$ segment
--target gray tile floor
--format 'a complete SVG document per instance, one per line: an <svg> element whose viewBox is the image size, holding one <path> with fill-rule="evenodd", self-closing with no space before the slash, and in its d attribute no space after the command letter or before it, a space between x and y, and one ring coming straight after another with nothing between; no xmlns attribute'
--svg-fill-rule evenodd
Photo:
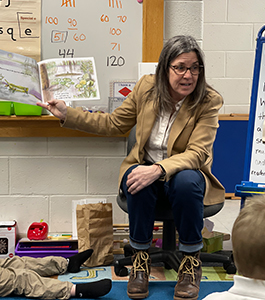
<svg viewBox="0 0 265 300"><path fill-rule="evenodd" d="M239 213L240 209L240 200L236 200L226 199L223 209L217 214L209 219L210 221L214 222L214 226L213 230L216 231L224 233L228 233L231 235L233 224ZM232 250L232 248L231 237L229 241L224 241L223 244L223 249L226 250Z"/></svg>

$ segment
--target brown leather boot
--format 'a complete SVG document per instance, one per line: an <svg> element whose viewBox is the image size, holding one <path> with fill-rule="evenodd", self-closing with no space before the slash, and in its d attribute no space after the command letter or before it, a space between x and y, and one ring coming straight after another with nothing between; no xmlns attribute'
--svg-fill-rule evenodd
<svg viewBox="0 0 265 300"><path fill-rule="evenodd" d="M202 273L202 265L201 261L199 257L201 252L197 252L194 256L185 254L182 259L181 265L180 265L178 273L178 281L175 287L174 300L183 300L185 299L190 300L194 300L198 299L199 289Z"/></svg>
<svg viewBox="0 0 265 300"><path fill-rule="evenodd" d="M137 251L132 258L133 262L133 266L132 266L127 287L127 295L132 299L142 299L147 297L149 293L148 288L149 281L149 277L151 266L151 262L149 256L149 254L145 251Z"/></svg>

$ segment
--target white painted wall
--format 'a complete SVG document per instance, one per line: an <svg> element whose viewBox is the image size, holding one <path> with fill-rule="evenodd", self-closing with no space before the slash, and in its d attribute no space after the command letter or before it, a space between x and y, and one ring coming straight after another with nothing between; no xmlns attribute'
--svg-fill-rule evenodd
<svg viewBox="0 0 265 300"><path fill-rule="evenodd" d="M106 198L108 202L113 203L114 217L113 223L128 223L127 216L116 205L117 182L120 163L126 154L126 138L0 138L0 220L16 219L18 223L18 235L25 235L31 222L43 219L49 223L51 232L71 232L71 200L93 197ZM194 36L205 51L206 59L206 71L208 82L214 86L224 97L225 104L220 113L248 113L251 90L256 34L264 23L265 7L263 0L184 0L165 0L165 23L164 40L178 34L189 34Z"/></svg>

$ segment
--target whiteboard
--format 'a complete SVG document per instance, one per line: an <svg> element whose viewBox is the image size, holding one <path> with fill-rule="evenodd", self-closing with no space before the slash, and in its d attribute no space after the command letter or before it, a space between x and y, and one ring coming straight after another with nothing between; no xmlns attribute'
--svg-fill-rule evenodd
<svg viewBox="0 0 265 300"><path fill-rule="evenodd" d="M263 126L265 119L265 39L262 35L265 29L265 25L258 33L255 60L252 89L251 101L249 117L248 130L245 161L244 170L244 179L256 183L265 183L265 144L263 141Z"/></svg>
<svg viewBox="0 0 265 300"><path fill-rule="evenodd" d="M101 98L97 101L76 101L73 106L108 105L108 98L110 95L110 83L116 80L137 80L138 74L138 63L142 61L142 5L135 0L42 0L42 42L41 40L42 59L67 57L65 58L78 57L94 57L95 61Z"/></svg>

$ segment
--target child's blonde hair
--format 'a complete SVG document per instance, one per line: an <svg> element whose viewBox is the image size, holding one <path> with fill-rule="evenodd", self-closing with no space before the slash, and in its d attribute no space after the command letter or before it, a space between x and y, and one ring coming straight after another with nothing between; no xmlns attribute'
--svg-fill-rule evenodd
<svg viewBox="0 0 265 300"><path fill-rule="evenodd" d="M260 196L254 196L249 199L237 218L233 226L232 233L232 240L234 260L238 270L238 272L244 276L257 279L265 280L265 209L265 194Z"/></svg>

